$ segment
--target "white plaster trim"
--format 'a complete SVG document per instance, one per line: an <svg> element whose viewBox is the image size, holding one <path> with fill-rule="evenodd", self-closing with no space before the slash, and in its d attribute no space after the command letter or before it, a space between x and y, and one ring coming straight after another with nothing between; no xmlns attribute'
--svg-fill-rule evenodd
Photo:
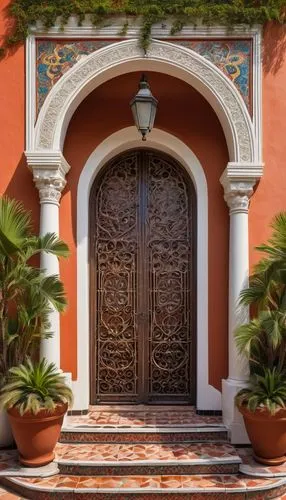
<svg viewBox="0 0 286 500"><path fill-rule="evenodd" d="M183 80L190 84L206 98L217 114L225 133L231 161L240 162L250 162L257 161L258 149L250 116L243 100L233 83L211 62L189 49L169 43L160 41L153 41L148 51L148 57L145 57L136 40L129 40L103 48L82 59L57 82L49 94L40 112L35 129L34 150L51 149L57 150L62 149L66 131L71 116L82 100L96 87L113 77L136 70L157 71L171 75Z"/></svg>
<svg viewBox="0 0 286 500"><path fill-rule="evenodd" d="M165 152L173 157L184 166L192 179L196 190L197 198L197 335L197 407L201 410L221 410L221 393L208 383L208 293L205 293L208 289L208 203L207 184L203 168L194 153L181 141L172 135L154 128L147 141L143 143L135 127L128 127L111 135L100 144L89 157L80 176L77 195L77 295L78 299L77 312L77 339L78 379L72 383L75 398L74 409L78 410L87 409L89 402L89 258L88 252L89 244L89 224L88 220L89 208L89 193L96 176L104 165L114 156L128 149L139 147L149 147Z"/></svg>
<svg viewBox="0 0 286 500"><path fill-rule="evenodd" d="M109 38L122 39L121 30L126 21L126 16L121 16L111 18L107 20L105 26L104 23L97 27L91 24L89 16L86 17L81 26L78 25L76 16L71 16L67 24L63 27L61 26L60 19L49 30L45 29L40 21L35 25L30 27L30 32L32 36L44 38L59 38L69 38L73 37L78 38L90 38L91 36L99 38ZM165 37L177 39L191 37L200 39L201 37L212 38L222 37L227 38L250 38L261 30L261 25L255 25L251 27L244 25L235 25L230 29L224 25L218 25L208 26L199 24L195 26L193 25L185 25L181 31L172 36L169 34L173 23L166 19L166 21L154 24L151 31L152 37L157 38ZM139 37L142 23L139 17L129 17L128 20L129 25L125 37L128 38Z"/></svg>
<svg viewBox="0 0 286 500"><path fill-rule="evenodd" d="M78 26L75 18L71 17L69 23L62 29L59 23L48 31L44 30L40 24L31 27L31 34L27 37L26 48L26 149L31 149L34 143L34 128L36 117L36 81L35 76L36 58L35 43L37 38L53 39L54 38L82 39L86 38L101 39L112 38L115 44L119 38L123 39L119 34L126 19L117 19L106 26L99 28L94 28L88 20L82 26ZM253 63L252 67L253 77L253 123L257 149L257 161L261 161L262 157L262 76L261 45L261 26L257 25L250 28L245 26L234 26L230 33L225 26L214 26L210 27L197 25L196 27L188 25L184 27L182 31L176 35L175 39L197 39L204 38L208 40L219 38L227 40L233 38L240 39L251 38L253 42ZM152 29L152 36L155 38L161 38L171 41L170 32L170 22L155 24ZM140 27L140 23L132 18L126 37L127 38L139 37Z"/></svg>

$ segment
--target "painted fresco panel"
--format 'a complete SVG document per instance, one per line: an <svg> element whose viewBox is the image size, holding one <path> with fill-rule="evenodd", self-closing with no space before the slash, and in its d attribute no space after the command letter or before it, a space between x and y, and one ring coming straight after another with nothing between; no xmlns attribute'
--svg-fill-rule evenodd
<svg viewBox="0 0 286 500"><path fill-rule="evenodd" d="M97 50L115 42L115 40L37 40L37 54L36 71L37 79L36 83L37 87L37 111L39 112L49 92L59 79L75 64L84 57ZM190 49L198 53L216 65L234 84L242 96L249 110L251 110L251 76L252 44L251 40L173 40L173 42Z"/></svg>

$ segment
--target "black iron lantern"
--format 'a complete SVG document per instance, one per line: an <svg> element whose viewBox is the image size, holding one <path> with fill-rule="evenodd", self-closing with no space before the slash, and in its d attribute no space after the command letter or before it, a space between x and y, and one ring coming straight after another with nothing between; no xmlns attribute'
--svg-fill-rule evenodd
<svg viewBox="0 0 286 500"><path fill-rule="evenodd" d="M146 137L147 133L151 131L153 127L156 114L158 101L152 94L150 88L149 84L144 74L143 74L140 81L139 86L139 91L131 101L130 104L136 126L139 132L141 132L143 141L146 141Z"/></svg>

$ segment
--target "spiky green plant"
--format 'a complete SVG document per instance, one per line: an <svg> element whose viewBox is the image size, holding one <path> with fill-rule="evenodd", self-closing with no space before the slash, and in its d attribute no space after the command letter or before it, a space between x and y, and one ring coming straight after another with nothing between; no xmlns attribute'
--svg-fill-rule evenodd
<svg viewBox="0 0 286 500"><path fill-rule="evenodd" d="M254 273L250 276L249 287L242 291L240 301L242 305L251 306L252 320L238 328L235 335L238 349L241 353L247 356L249 360L251 373L263 373L264 367L272 370L275 366L279 372L285 371L286 365L286 267L286 212L277 215L271 225L273 232L267 243L256 248L266 254L254 268Z"/></svg>
<svg viewBox="0 0 286 500"><path fill-rule="evenodd" d="M27 412L37 415L41 409L52 413L58 404L67 403L72 406L73 398L71 389L66 385L64 377L53 363L48 363L45 358L40 362L34 363L28 358L24 363L17 367L10 367L8 381L2 388L0 395L0 409L7 409L16 407L21 415Z"/></svg>
<svg viewBox="0 0 286 500"><path fill-rule="evenodd" d="M58 257L65 257L69 254L67 245L58 238L56 234L48 233L41 238L33 234L30 213L25 210L22 203L3 197L0 200L0 387L5 381L5 377L10 367L19 365L25 360L26 356L33 356L37 352L40 340L51 336L50 327L48 317L52 307L60 312L64 311L66 304L66 299L62 282L57 275L47 276L43 270L31 265L31 257L42 252L50 253Z"/></svg>
<svg viewBox="0 0 286 500"><path fill-rule="evenodd" d="M249 410L253 412L260 408L261 409L266 408L272 415L281 409L285 408L286 396L286 381L285 374L280 373L275 367L271 370L268 368L264 370L263 375L253 374L250 378L248 387L241 390L236 397L237 406L246 405Z"/></svg>

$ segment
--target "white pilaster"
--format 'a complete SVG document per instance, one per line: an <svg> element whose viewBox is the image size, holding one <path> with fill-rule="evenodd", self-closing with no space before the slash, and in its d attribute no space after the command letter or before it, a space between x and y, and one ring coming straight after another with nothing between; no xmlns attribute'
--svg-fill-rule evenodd
<svg viewBox="0 0 286 500"><path fill-rule="evenodd" d="M42 236L49 232L55 233L59 236L59 208L61 193L66 184L65 176L70 167L64 158L61 152L25 152L28 164L33 173L33 177L35 184L39 191L40 204L41 208L40 215L40 235ZM40 352L41 356L60 367L60 327L59 314L54 308L50 314L49 318L53 334L52 338L43 340L41 344ZM59 275L59 265L58 258L53 255L42 252L41 259L41 267L50 275L54 274Z"/></svg>
<svg viewBox="0 0 286 500"><path fill-rule="evenodd" d="M224 197L229 207L230 219L229 254L229 290L228 313L229 317L228 326L228 342L229 372L227 380L223 380L222 387L222 398L223 420L230 430L232 443L249 443L242 417L235 406L234 399L238 391L245 386L248 375L248 362L237 352L234 336L234 332L237 327L248 320L249 308L239 306L239 296L242 289L248 284L249 266L248 210L249 206L249 200L253 193L253 188L262 173L262 166L246 165L239 169L237 165L229 163L220 180L224 188Z"/></svg>

